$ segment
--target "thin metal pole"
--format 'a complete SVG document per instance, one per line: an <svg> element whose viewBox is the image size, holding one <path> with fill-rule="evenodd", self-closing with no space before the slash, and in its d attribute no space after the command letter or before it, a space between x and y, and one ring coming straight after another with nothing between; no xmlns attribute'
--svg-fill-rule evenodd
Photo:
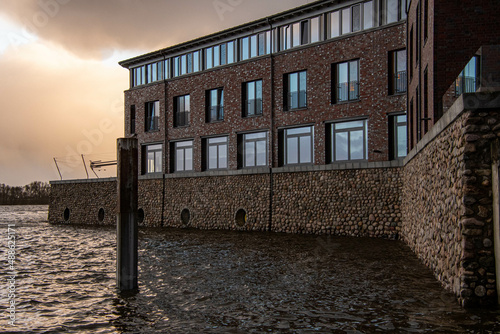
<svg viewBox="0 0 500 334"><path fill-rule="evenodd" d="M87 168L85 163L84 156L83 154L81 155L84 167L86 172L87 178L88 180L89 178L89 176Z"/></svg>
<svg viewBox="0 0 500 334"><path fill-rule="evenodd" d="M62 175L59 168L55 157L53 158L57 169L60 176L61 180L63 180Z"/></svg>

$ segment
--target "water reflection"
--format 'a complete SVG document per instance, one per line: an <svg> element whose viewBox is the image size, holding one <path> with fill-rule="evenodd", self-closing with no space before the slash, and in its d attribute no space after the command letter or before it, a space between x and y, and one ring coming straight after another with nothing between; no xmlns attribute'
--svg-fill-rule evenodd
<svg viewBox="0 0 500 334"><path fill-rule="evenodd" d="M10 213L0 206L0 229L8 222L15 221L18 234L17 267L18 322L16 327L8 326L5 314L0 319L0 327L14 333L260 333L268 332L297 333L492 333L500 331L499 312L472 312L461 309L452 295L443 291L428 269L423 266L403 243L376 239L323 237L315 236L165 229L144 229L140 231L139 256L139 290L137 294L121 295L115 291L115 228L55 226L39 222L46 219L46 208ZM0 300L6 300L6 288L1 288ZM4 254L7 243L2 240L0 245ZM0 280L7 274L2 268Z"/></svg>

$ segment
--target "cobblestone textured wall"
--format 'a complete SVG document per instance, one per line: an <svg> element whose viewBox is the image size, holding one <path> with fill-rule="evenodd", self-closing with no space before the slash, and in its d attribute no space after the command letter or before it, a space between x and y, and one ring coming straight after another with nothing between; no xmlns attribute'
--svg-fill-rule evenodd
<svg viewBox="0 0 500 334"><path fill-rule="evenodd" d="M405 165L403 180L403 207L402 211L404 219L402 234L405 241L435 274L445 287L453 291L464 306L485 305L494 304L496 299L495 261L493 253L493 222L491 173L491 144L500 134L500 110L480 108L482 103L474 94L466 94L448 111L458 116L444 126L442 131L420 146L421 150ZM445 124L447 120L443 120L440 125Z"/></svg>
<svg viewBox="0 0 500 334"><path fill-rule="evenodd" d="M50 223L65 223L78 224L101 225L111 225L116 224L117 207L116 202L117 188L116 179L104 179L99 180L83 180L63 182L51 182L51 197L49 207L49 214L48 219Z"/></svg>
<svg viewBox="0 0 500 334"><path fill-rule="evenodd" d="M272 230L277 232L329 234L347 236L373 236L397 239L401 227L400 196L402 184L400 174L401 168L377 168L373 169L355 169L300 173L278 173L273 176L273 221Z"/></svg>

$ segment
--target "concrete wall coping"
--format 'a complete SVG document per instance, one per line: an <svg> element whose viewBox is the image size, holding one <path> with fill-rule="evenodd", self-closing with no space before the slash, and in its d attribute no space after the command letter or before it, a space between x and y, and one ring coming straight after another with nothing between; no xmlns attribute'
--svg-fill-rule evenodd
<svg viewBox="0 0 500 334"><path fill-rule="evenodd" d="M403 165L407 164L421 151L452 123L466 111L481 110L500 108L500 92L494 91L487 92L465 93L460 96L451 107L439 120L431 129L417 144L408 154L403 161Z"/></svg>
<svg viewBox="0 0 500 334"><path fill-rule="evenodd" d="M164 176L166 179L189 178L234 176L266 174L275 173L288 173L311 172L325 171L344 170L369 169L392 168L403 167L403 160L394 160L390 161L364 162L366 161L337 163L322 165L306 165L288 166L276 168L261 167L235 170L222 170L199 172L193 172L166 174L158 173L143 175L139 176L139 180L161 180ZM101 178L99 179L84 179L62 180L50 181L50 185L78 183L91 183L116 182L116 178Z"/></svg>
<svg viewBox="0 0 500 334"><path fill-rule="evenodd" d="M98 178L82 179L62 180L56 180L50 181L51 186L52 185L64 184L79 183L99 183L110 182L114 182L118 179L115 177L112 177L108 178Z"/></svg>

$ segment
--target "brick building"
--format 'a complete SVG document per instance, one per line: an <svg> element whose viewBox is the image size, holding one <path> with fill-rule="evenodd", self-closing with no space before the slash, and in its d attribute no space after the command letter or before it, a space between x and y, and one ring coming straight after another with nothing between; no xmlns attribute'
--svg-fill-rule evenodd
<svg viewBox="0 0 500 334"><path fill-rule="evenodd" d="M138 223L144 226L159 226L381 237L403 240L464 306L489 306L500 303L500 183L500 22L495 16L500 6L499 0L459 1L407 0L338 1L323 0L119 63L130 71L130 88L125 93L125 136L138 138L140 167ZM116 178L103 180L52 181L49 221L56 223L116 224Z"/></svg>
<svg viewBox="0 0 500 334"><path fill-rule="evenodd" d="M404 157L406 153L406 24L406 1L376 0L372 1L320 1L214 34L124 61L119 64L130 70L130 89L125 92L125 135L138 137L141 148L141 174L181 173L301 165L321 165L333 163L359 161L386 161Z"/></svg>

